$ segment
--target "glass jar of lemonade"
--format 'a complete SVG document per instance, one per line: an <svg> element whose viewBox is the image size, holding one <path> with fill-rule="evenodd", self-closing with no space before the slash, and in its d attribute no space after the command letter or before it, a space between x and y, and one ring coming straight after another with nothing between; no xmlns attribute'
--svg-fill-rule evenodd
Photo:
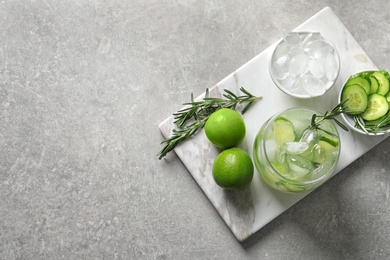
<svg viewBox="0 0 390 260"><path fill-rule="evenodd" d="M322 120L317 127L311 127L311 123L313 114L317 114L317 119L321 118L322 114L314 110L307 108L292 108L277 114L264 123L255 139L254 146L254 162L257 170L263 181L273 188L285 192L304 192L312 190L318 187L331 177L338 162L340 153L340 139L339 134L333 123L329 120Z"/></svg>

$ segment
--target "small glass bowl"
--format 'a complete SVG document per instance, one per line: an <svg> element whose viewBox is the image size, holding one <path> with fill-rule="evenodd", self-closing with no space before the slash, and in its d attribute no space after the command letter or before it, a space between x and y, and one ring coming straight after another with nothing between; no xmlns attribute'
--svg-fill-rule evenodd
<svg viewBox="0 0 390 260"><path fill-rule="evenodd" d="M366 132L364 131L360 128L356 126L355 120L353 115L345 114L347 113L342 113L341 116L343 120L350 129L360 134L364 135L373 136L377 136L384 135L390 133L390 127L379 129L375 133L373 132ZM361 71L357 72L349 77L344 83L339 93L338 100L339 104L341 101L342 93L345 86L349 79L355 77L359 74L364 73L371 73L377 70L367 70L365 71Z"/></svg>
<svg viewBox="0 0 390 260"><path fill-rule="evenodd" d="M269 67L271 77L276 86L282 91L287 94L294 97L304 99L321 96L326 93L329 89L333 87L339 75L340 67L340 61L338 53L335 47L330 43L318 32L290 32L283 37L277 45L271 56Z"/></svg>

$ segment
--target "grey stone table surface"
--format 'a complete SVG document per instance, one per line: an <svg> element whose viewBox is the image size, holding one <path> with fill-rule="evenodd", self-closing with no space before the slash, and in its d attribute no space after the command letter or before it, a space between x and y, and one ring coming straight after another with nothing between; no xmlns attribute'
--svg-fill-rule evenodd
<svg viewBox="0 0 390 260"><path fill-rule="evenodd" d="M390 2L386 0L374 1L290 1L218 0L206 1L184 0L77 0L8 0L0 2L0 259L390 259L390 138L386 140L357 160L324 185L285 212L243 243L238 242L176 155L172 153L163 160L158 160L156 154L162 147L158 124L178 109L193 93L197 96L268 47L282 36L328 5L333 10L379 68L390 70Z"/></svg>

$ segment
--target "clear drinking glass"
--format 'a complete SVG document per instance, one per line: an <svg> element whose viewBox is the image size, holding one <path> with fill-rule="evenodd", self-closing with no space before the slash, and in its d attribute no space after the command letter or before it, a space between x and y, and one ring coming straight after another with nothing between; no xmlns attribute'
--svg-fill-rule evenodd
<svg viewBox="0 0 390 260"><path fill-rule="evenodd" d="M333 123L329 120L323 120L317 129L309 128L313 115L322 116L322 114L312 109L306 108L291 108L277 114L264 123L257 135L254 144L254 162L257 170L261 178L272 188L285 192L304 192L312 190L318 187L331 177L338 162L340 153L340 139L339 134Z"/></svg>

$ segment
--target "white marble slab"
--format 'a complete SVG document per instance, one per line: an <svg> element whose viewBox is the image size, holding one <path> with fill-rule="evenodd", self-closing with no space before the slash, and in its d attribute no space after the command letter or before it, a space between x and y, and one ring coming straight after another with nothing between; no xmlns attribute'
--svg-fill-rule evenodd
<svg viewBox="0 0 390 260"><path fill-rule="evenodd" d="M277 43L275 43L211 88L210 92L212 96L220 96L224 89L228 89L238 94L241 86L245 88L255 95L264 97L243 116L247 127L247 134L241 147L245 149L252 155L254 138L261 126L270 116L289 107L304 106L312 107L324 112L333 108L337 103L337 96L343 82L352 74L359 71L370 69L376 69L375 65L338 18L328 6L296 28L295 31L320 31L324 37L335 46L339 53L341 65L340 74L335 87L328 92L323 97L306 100L296 99L288 96L279 90L273 83L269 74L268 63L273 50ZM174 149L176 153L238 240L243 241L308 194L284 194L271 189L263 183L256 173L250 187L245 191L227 191L220 188L213 181L211 171L213 162L218 153L217 149L210 144L202 130L198 135ZM352 131L346 132L339 128L341 139L341 151L340 160L335 172L336 174L387 137L369 137L361 135ZM169 137L173 128L173 118L169 117L158 126L165 137Z"/></svg>

